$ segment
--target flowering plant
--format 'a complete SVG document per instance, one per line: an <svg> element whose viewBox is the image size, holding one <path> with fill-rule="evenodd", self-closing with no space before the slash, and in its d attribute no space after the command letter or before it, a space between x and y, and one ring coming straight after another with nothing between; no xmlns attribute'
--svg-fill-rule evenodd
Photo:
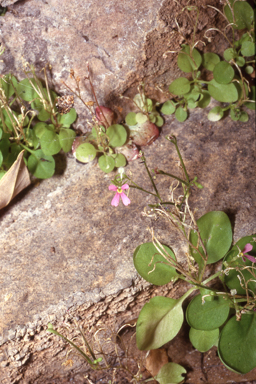
<svg viewBox="0 0 256 384"><path fill-rule="evenodd" d="M232 228L229 218L224 212L218 211L209 212L196 220L188 202L191 186L203 187L195 179L190 180L175 137L171 136L166 138L175 146L183 172L183 176L179 177L158 169L153 171L155 175L166 175L177 180L183 189L183 194L175 198L175 192L177 185L172 189L171 200L167 201L161 197L153 176L148 167L144 154L141 158L152 184L154 192L148 191L138 185L125 174L117 175L113 182L116 186L125 182L124 186L138 189L155 197L159 202L149 206L150 210L145 214L163 217L188 244L188 250L185 254L186 264L179 259L171 248L160 243L151 228L152 241L138 245L133 255L134 265L140 275L149 282L156 285L163 285L180 279L188 283L188 291L178 299L174 299L167 297L155 297L143 306L137 322L136 335L137 345L140 350L146 350L157 349L175 337L181 328L184 321L184 315L182 307L184 300L194 292L198 290L198 294L193 297L186 310L186 321L190 327L189 338L194 347L201 352L205 352L214 346L218 346L219 357L226 367L236 372L244 374L256 367L255 355L256 351L255 339L256 329L256 235L246 236L241 239L230 249L232 241ZM223 259L221 269L209 276L209 265L215 263ZM168 380L172 380L172 373L167 366L163 368L168 376ZM215 278L219 278L218 284Z"/></svg>

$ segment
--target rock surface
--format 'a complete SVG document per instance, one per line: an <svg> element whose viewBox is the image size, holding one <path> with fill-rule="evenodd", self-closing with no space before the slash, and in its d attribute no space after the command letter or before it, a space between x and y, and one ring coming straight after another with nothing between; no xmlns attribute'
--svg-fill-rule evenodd
<svg viewBox="0 0 256 384"><path fill-rule="evenodd" d="M72 323L76 317L83 327L95 325L100 319L114 327L137 316L143 302L157 293L174 297L184 288L163 287L156 290L138 279L132 261L133 252L137 245L151 239L146 227L153 227L160 240L177 250L175 234L166 223L142 216L143 209L153 199L136 190L130 190L131 206L114 208L110 204L113 194L107 190L113 174L104 176L96 164L81 165L71 156L57 155L57 174L51 179L35 183L17 197L10 205L0 212L0 232L1 252L0 267L1 327L0 371L3 384L22 383L67 383L69 379L80 384L87 372L82 362L75 357L73 367L62 366L67 350L62 341L45 331L50 320L56 327ZM125 108L117 96L126 93L129 88L135 89L141 79L152 82L149 92L157 96L154 85L167 85L178 73L171 56L164 60L163 54L167 49L177 50L182 39L174 33L174 16L178 17L183 5L172 1L126 1L108 0L104 2L78 0L70 2L65 0L29 1L18 1L1 19L1 39L6 49L0 68L2 73L12 71L21 77L21 57L34 64L39 71L48 61L52 66L52 87L67 92L61 84L62 79L71 85L68 75L70 67L81 77L87 74L87 61L91 68L99 101L119 112ZM211 210L224 210L231 218L234 229L234 241L255 231L255 146L255 132L252 112L249 122L243 124L226 119L213 123L207 122L205 111L195 110L186 123L179 123L171 117L167 119L161 136L153 146L144 149L151 169L156 166L172 173L177 172L177 157L164 136L171 133L176 134L191 179L196 175L205 188L201 191L193 191L191 202L193 208L198 208L197 217ZM138 160L127 167L135 180L145 187L151 188L142 164ZM211 21L216 22L216 12L207 8L202 0L201 5L202 16L197 34L199 39ZM87 116L77 102L79 117L77 125L84 131ZM192 29L185 16L179 22L189 39ZM160 189L168 195L170 180L159 176ZM200 382L191 370L187 382ZM83 96L91 100L90 91L85 86ZM203 368L213 372L206 359ZM247 376L247 381L256 377L254 372ZM220 376L214 383L225 383ZM201 354L197 353L197 363L201 361ZM188 359L186 364L195 369ZM232 381L239 382L237 374Z"/></svg>

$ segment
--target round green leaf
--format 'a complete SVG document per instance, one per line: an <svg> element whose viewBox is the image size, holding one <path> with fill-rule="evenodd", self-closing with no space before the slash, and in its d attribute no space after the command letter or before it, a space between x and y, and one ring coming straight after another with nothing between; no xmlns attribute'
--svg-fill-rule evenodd
<svg viewBox="0 0 256 384"><path fill-rule="evenodd" d="M183 45L182 49L179 54L178 56L177 63L179 68L184 72L188 73L198 69L200 66L202 62L202 57L198 50L194 48L192 52L192 54L193 60L190 56L190 47L187 45Z"/></svg>
<svg viewBox="0 0 256 384"><path fill-rule="evenodd" d="M242 44L241 51L242 55L248 57L246 56L251 56L255 55L255 43L254 43L251 41L244 41Z"/></svg>
<svg viewBox="0 0 256 384"><path fill-rule="evenodd" d="M188 79L183 77L179 77L181 78L178 78L171 83L169 87L169 92L175 95L183 95L189 92L190 90L190 83Z"/></svg>
<svg viewBox="0 0 256 384"><path fill-rule="evenodd" d="M206 108L209 104L211 99L211 96L208 91L203 90L202 93L202 94L199 101L198 102L198 107L202 108Z"/></svg>
<svg viewBox="0 0 256 384"><path fill-rule="evenodd" d="M206 52L208 53L204 53L203 56L202 65L207 69L211 71L213 71L214 68L216 64L218 64L220 61L220 59L218 55L214 53L210 52Z"/></svg>
<svg viewBox="0 0 256 384"><path fill-rule="evenodd" d="M144 114L140 112L136 114L136 123L141 124L142 124L148 120L147 116Z"/></svg>
<svg viewBox="0 0 256 384"><path fill-rule="evenodd" d="M238 29L243 29L247 28L249 31L254 18L254 12L252 7L245 1L236 1L233 8L234 10L235 22Z"/></svg>
<svg viewBox="0 0 256 384"><path fill-rule="evenodd" d="M219 336L219 328L207 331L203 330L199 330L192 328L191 327L189 334L189 338L192 344L198 351L203 353L207 351L213 347L217 343Z"/></svg>
<svg viewBox="0 0 256 384"><path fill-rule="evenodd" d="M238 91L234 83L226 84L219 84L215 79L211 80L208 86L208 90L211 96L217 101L230 103L234 102L238 100Z"/></svg>
<svg viewBox="0 0 256 384"><path fill-rule="evenodd" d="M237 54L236 50L232 48L229 48L225 50L223 55L225 60L229 62L230 60L234 59L237 55Z"/></svg>
<svg viewBox="0 0 256 384"><path fill-rule="evenodd" d="M218 351L222 360L226 365L242 374L246 374L256 367L256 342L255 344L256 336L256 313L252 314L243 314L240 321L236 321L235 315L230 319L224 327L221 333L219 343Z"/></svg>
<svg viewBox="0 0 256 384"><path fill-rule="evenodd" d="M176 108L176 106L171 100L167 100L163 105L161 109L161 112L166 115L170 115L174 113Z"/></svg>
<svg viewBox="0 0 256 384"><path fill-rule="evenodd" d="M232 108L230 111L230 116L233 121L235 121L239 120L239 119L241 116L241 110L238 108Z"/></svg>
<svg viewBox="0 0 256 384"><path fill-rule="evenodd" d="M233 80L235 73L233 68L228 62L224 61L220 61L219 63L215 65L213 72L214 79L215 79L217 83L222 84L227 84L231 82Z"/></svg>
<svg viewBox="0 0 256 384"><path fill-rule="evenodd" d="M66 153L70 151L71 150L74 139L76 137L76 133L72 130L71 129L67 129L61 128L59 135L59 140L61 147Z"/></svg>
<svg viewBox="0 0 256 384"><path fill-rule="evenodd" d="M251 74L254 72L254 68L252 66L248 65L247 67L246 65L245 72L250 75Z"/></svg>
<svg viewBox="0 0 256 384"><path fill-rule="evenodd" d="M180 122L182 122L186 120L188 115L186 110L183 107L179 106L176 110L175 115L176 119Z"/></svg>
<svg viewBox="0 0 256 384"><path fill-rule="evenodd" d="M150 114L149 117L148 116L150 122L155 123L156 121L156 116L154 114Z"/></svg>
<svg viewBox="0 0 256 384"><path fill-rule="evenodd" d="M61 115L58 115L58 120L60 124L62 124L63 127L70 127L71 124L76 120L77 116L76 112L74 108L71 108L69 112L65 114Z"/></svg>
<svg viewBox="0 0 256 384"><path fill-rule="evenodd" d="M55 169L55 162L53 157L51 156L45 155L42 150L36 150L29 156L27 165L29 170L34 176L38 178L45 179L52 177L54 173Z"/></svg>
<svg viewBox="0 0 256 384"><path fill-rule="evenodd" d="M238 56L235 60L236 64L241 67L243 67L245 65L245 61L244 57L240 56Z"/></svg>
<svg viewBox="0 0 256 384"><path fill-rule="evenodd" d="M139 315L136 328L136 340L138 349L143 350L157 349L175 337L179 331L182 325L184 317L182 306L183 298L176 300L171 298L158 296L153 298L147 303L143 307Z"/></svg>
<svg viewBox="0 0 256 384"><path fill-rule="evenodd" d="M145 243L137 247L134 253L133 258L134 265L138 273L147 281L153 284L158 285L163 285L168 283L176 279L178 275L175 269L168 264L167 260L159 253L152 242L148 242L150 243ZM164 245L163 247L170 258L176 260L175 256L171 249Z"/></svg>
<svg viewBox="0 0 256 384"><path fill-rule="evenodd" d="M50 124L47 124L43 122L39 122L33 127L34 135L40 139L42 139L41 138L45 132L51 130L49 131L54 131L54 126Z"/></svg>
<svg viewBox="0 0 256 384"><path fill-rule="evenodd" d="M126 159L124 155L122 154L117 154L117 156L115 158L115 167L119 168L120 167L124 167L126 164Z"/></svg>
<svg viewBox="0 0 256 384"><path fill-rule="evenodd" d="M83 163L87 163L91 161L96 157L96 153L97 153L95 148L92 144L88 143L83 143L77 147L75 154L76 159L81 162Z"/></svg>
<svg viewBox="0 0 256 384"><path fill-rule="evenodd" d="M134 112L129 112L125 118L125 121L128 126L133 126L137 124L136 117L136 113Z"/></svg>
<svg viewBox="0 0 256 384"><path fill-rule="evenodd" d="M212 108L208 114L207 116L208 120L213 121L213 122L218 121L223 117L224 113L222 108L218 106L217 106L213 108Z"/></svg>
<svg viewBox="0 0 256 384"><path fill-rule="evenodd" d="M107 130L106 133L109 138L109 145L113 147L119 147L125 144L125 143L127 139L127 132L125 128L121 125L117 124L113 124L115 125L111 125Z"/></svg>
<svg viewBox="0 0 256 384"><path fill-rule="evenodd" d="M172 362L171 362L162 366L162 367L158 373L154 378L156 380L161 384L174 384L183 382L184 378L183 375L186 374L186 369L180 365Z"/></svg>
<svg viewBox="0 0 256 384"><path fill-rule="evenodd" d="M21 81L17 84L16 89L18 94L23 100L27 101L31 101L37 97L39 96L32 86L30 82L32 82L36 88L37 90L38 88L38 86L33 78L29 80L30 79L25 78L25 79Z"/></svg>
<svg viewBox="0 0 256 384"><path fill-rule="evenodd" d="M230 309L229 301L224 299L222 296L214 296L214 299L211 301L206 301L202 302L203 295L199 294L192 299L187 308L186 314L186 318L189 325L193 328L199 330L203 330L208 331L213 330L219 327L224 324L228 317Z"/></svg>
<svg viewBox="0 0 256 384"><path fill-rule="evenodd" d="M41 148L44 153L44 154L49 156L57 154L61 149L61 145L59 139L59 135L55 132L50 130L46 130L43 134L40 140L40 142Z"/></svg>
<svg viewBox="0 0 256 384"><path fill-rule="evenodd" d="M164 123L164 121L162 117L158 114L156 117L156 119L155 123L157 127L161 127Z"/></svg>
<svg viewBox="0 0 256 384"><path fill-rule="evenodd" d="M247 112L243 111L241 111L241 115L240 116L239 121L243 122L247 122L249 119L249 114L248 116Z"/></svg>
<svg viewBox="0 0 256 384"><path fill-rule="evenodd" d="M224 274L224 281L226 285L227 285L229 289L235 289L239 295L245 295L245 289L241 285L238 275L242 278L242 281L255 280L249 270L248 267L252 266L253 263L244 256L244 261L241 257L237 258L235 257L239 255L239 248L241 252L246 244L250 243L253 247L252 251L249 254L252 256L256 257L256 242L252 239L256 237L256 234L244 237L239 240L226 255L223 261L223 270L227 267L234 268L234 269L229 270L228 275ZM256 292L256 281L250 281L248 284L248 289L252 291L252 292Z"/></svg>
<svg viewBox="0 0 256 384"><path fill-rule="evenodd" d="M110 156L104 155L100 157L99 158L98 162L99 166L103 172L108 173L112 171L115 167L115 160Z"/></svg>
<svg viewBox="0 0 256 384"><path fill-rule="evenodd" d="M229 249L231 245L232 239L232 229L230 221L228 217L224 212L220 211L212 211L202 216L197 222L198 228L208 256L207 264L210 264L216 262L222 258L226 254ZM202 259L199 253L195 249L191 249L191 254L199 265L202 265ZM194 246L197 246L198 238L197 232L191 231L190 236L190 240ZM199 247L199 251L204 254L202 247Z"/></svg>
<svg viewBox="0 0 256 384"><path fill-rule="evenodd" d="M187 107L190 109L193 109L197 107L198 103L199 102L197 102L192 99L188 99Z"/></svg>

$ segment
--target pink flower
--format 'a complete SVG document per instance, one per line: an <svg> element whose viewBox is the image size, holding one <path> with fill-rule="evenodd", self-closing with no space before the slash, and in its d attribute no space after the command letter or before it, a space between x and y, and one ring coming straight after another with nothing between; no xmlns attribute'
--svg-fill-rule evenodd
<svg viewBox="0 0 256 384"><path fill-rule="evenodd" d="M248 243L248 245L247 243L241 253L242 258L244 262L246 261L245 258L246 258L251 261L251 262L256 263L256 258L247 254L246 253L246 252L250 252L253 248L253 246L252 245Z"/></svg>
<svg viewBox="0 0 256 384"><path fill-rule="evenodd" d="M116 207L119 205L120 195L122 200L122 201L125 206L129 205L130 204L130 200L123 191L126 189L129 189L129 185L127 184L125 184L120 187L114 186L116 185L111 184L109 187L109 190L116 191L116 193L114 197L111 202L111 205Z"/></svg>

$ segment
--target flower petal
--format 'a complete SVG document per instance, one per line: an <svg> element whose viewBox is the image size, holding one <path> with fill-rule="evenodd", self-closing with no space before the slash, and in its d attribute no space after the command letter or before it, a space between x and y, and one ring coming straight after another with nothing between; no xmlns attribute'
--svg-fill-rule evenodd
<svg viewBox="0 0 256 384"><path fill-rule="evenodd" d="M109 185L108 189L109 187L109 190L113 191L117 191L118 187L112 184L110 185Z"/></svg>
<svg viewBox="0 0 256 384"><path fill-rule="evenodd" d="M250 252L253 248L253 247L249 242L248 245L247 243L242 251L242 253Z"/></svg>
<svg viewBox="0 0 256 384"><path fill-rule="evenodd" d="M121 195L122 201L125 206L129 205L131 201L130 200L125 194L125 193L122 192L120 195Z"/></svg>
<svg viewBox="0 0 256 384"><path fill-rule="evenodd" d="M114 197L111 202L111 205L117 207L119 205L120 195L119 193L116 193Z"/></svg>
<svg viewBox="0 0 256 384"><path fill-rule="evenodd" d="M244 256L249 260L254 263L256 263L256 258L252 256L248 255L245 254Z"/></svg>
<svg viewBox="0 0 256 384"><path fill-rule="evenodd" d="M121 186L122 190L129 189L129 185L127 183L123 185L122 184L122 188Z"/></svg>

